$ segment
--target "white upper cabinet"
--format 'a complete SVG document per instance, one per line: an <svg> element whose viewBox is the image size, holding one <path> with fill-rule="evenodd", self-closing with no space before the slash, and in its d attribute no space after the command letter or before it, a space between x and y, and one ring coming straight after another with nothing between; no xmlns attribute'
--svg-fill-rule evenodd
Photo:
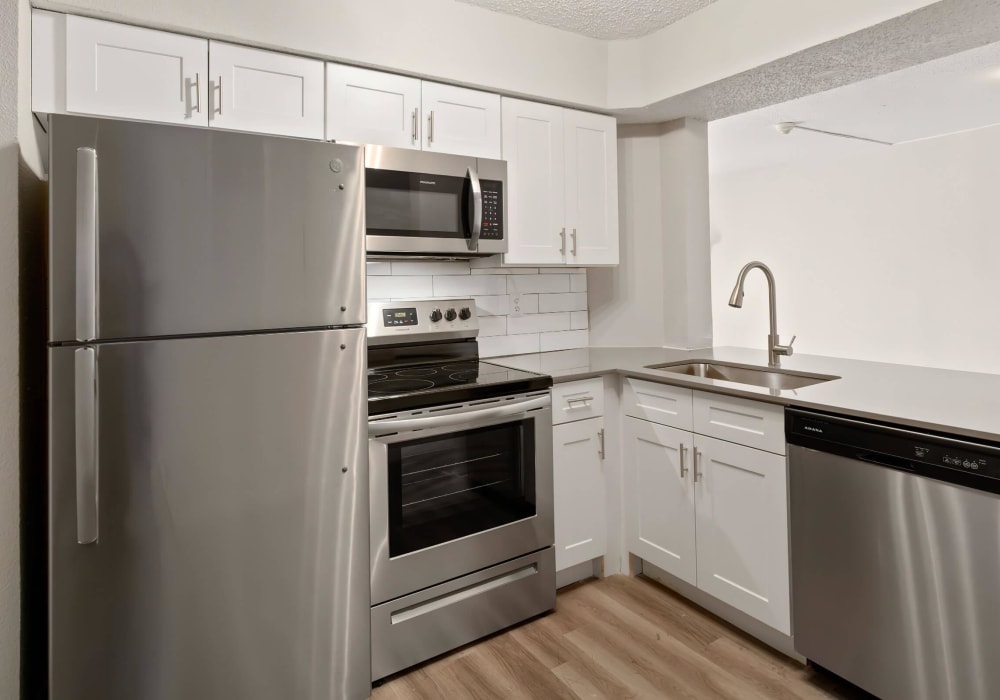
<svg viewBox="0 0 1000 700"><path fill-rule="evenodd" d="M316 139L322 139L324 134L324 65L322 61L213 41L209 45L210 57L210 125L214 127Z"/></svg>
<svg viewBox="0 0 1000 700"><path fill-rule="evenodd" d="M618 194L616 120L612 117L566 109L564 113L564 124L566 167L566 220L570 235L567 257L568 264L579 266L615 264L619 263Z"/></svg>
<svg viewBox="0 0 1000 700"><path fill-rule="evenodd" d="M419 79L332 63L327 63L327 139L344 142L379 145L420 150L422 129L421 108L421 83Z"/></svg>
<svg viewBox="0 0 1000 700"><path fill-rule="evenodd" d="M503 262L514 265L554 265L593 266L618 264L619 258L616 122L614 118L510 98L503 98L503 155L508 164L508 230L509 250Z"/></svg>
<svg viewBox="0 0 1000 700"><path fill-rule="evenodd" d="M69 15L66 19L66 94L65 107L68 112L203 126L208 125L208 42L203 39Z"/></svg>
<svg viewBox="0 0 1000 700"><path fill-rule="evenodd" d="M598 417L554 426L553 431L554 454L553 471L555 528L556 570L562 570L605 555L606 523L604 457L604 418Z"/></svg>
<svg viewBox="0 0 1000 700"><path fill-rule="evenodd" d="M508 210L507 233L509 245L504 261L511 264L534 264L557 265L565 262L566 239L565 202L565 168L563 128L563 108L503 97L503 156L508 166L507 198Z"/></svg>
<svg viewBox="0 0 1000 700"><path fill-rule="evenodd" d="M496 94L425 81L422 83L423 137L423 150L494 159L501 159L501 97Z"/></svg>

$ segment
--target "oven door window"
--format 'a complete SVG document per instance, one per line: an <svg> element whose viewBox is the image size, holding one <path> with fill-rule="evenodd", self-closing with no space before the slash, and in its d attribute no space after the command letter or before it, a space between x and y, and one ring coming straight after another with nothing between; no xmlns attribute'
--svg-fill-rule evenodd
<svg viewBox="0 0 1000 700"><path fill-rule="evenodd" d="M535 453L534 420L525 420L392 444L388 447L389 554L395 557L533 516L536 512L534 492Z"/></svg>
<svg viewBox="0 0 1000 700"><path fill-rule="evenodd" d="M366 170L366 226L368 235L400 236L461 239L470 237L469 219L471 188L467 178L383 170L371 168Z"/></svg>

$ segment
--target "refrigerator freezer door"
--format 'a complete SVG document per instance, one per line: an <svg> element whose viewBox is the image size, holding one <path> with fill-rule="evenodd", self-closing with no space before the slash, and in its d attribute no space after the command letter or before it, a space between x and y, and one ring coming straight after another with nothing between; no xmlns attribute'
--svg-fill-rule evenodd
<svg viewBox="0 0 1000 700"><path fill-rule="evenodd" d="M356 325L365 321L363 160L361 148L320 142L187 127L53 115L50 132L50 342L98 340ZM96 296L96 319L90 319L84 300Z"/></svg>
<svg viewBox="0 0 1000 700"><path fill-rule="evenodd" d="M370 688L368 511L363 329L113 343L96 347L96 478L77 481L77 429L91 422L75 420L76 347L50 348L50 679L52 699L154 700L238 698L245 700L367 698ZM99 529L96 543L78 543L77 502L93 503L92 487L98 490Z"/></svg>

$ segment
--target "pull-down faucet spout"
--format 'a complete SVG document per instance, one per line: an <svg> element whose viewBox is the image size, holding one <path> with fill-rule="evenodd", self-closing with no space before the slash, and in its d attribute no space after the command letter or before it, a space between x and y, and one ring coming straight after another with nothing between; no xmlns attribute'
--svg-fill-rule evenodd
<svg viewBox="0 0 1000 700"><path fill-rule="evenodd" d="M777 330L775 281L772 272L764 263L757 261L749 262L740 270L737 281L729 300L729 305L736 308L741 308L743 303L745 279L748 273L755 268L760 269L767 279L769 294L769 324L768 347L768 363L770 367L780 367L780 356L791 356L793 352L792 346L795 340L795 335L787 346L781 345Z"/></svg>

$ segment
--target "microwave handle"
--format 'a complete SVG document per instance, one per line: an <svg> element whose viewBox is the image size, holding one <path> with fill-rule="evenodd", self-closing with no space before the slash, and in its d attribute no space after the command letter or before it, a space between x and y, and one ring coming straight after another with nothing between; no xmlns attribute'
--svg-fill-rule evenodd
<svg viewBox="0 0 1000 700"><path fill-rule="evenodd" d="M534 409L547 408L552 404L548 395L510 403L500 406L470 411L465 411L443 415L370 422L368 428L369 435L381 435L416 430L446 427L472 424L479 421L522 414Z"/></svg>
<svg viewBox="0 0 1000 700"><path fill-rule="evenodd" d="M473 206L471 226L471 235L468 241L468 246L470 251L477 251L482 225L482 215L483 201L481 184L476 170L470 166L467 173L467 177L470 181L473 199Z"/></svg>

